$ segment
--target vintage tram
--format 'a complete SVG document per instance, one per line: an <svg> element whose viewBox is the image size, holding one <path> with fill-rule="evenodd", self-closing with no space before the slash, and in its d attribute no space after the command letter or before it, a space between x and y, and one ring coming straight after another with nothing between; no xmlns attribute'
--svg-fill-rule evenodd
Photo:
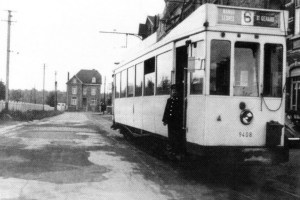
<svg viewBox="0 0 300 200"><path fill-rule="evenodd" d="M204 4L167 34L164 38L158 41L156 33L147 38L114 69L114 117L114 124L122 126L132 130L141 135L150 133L168 138L167 126L163 126L162 118L166 102L170 93L170 85L175 83L181 86L180 93L182 100L184 141L187 152L219 156L225 159L233 158L243 162L283 162L288 160L288 150L285 146L284 130L285 108L286 39L288 13L284 11L223 6L212 4Z"/></svg>

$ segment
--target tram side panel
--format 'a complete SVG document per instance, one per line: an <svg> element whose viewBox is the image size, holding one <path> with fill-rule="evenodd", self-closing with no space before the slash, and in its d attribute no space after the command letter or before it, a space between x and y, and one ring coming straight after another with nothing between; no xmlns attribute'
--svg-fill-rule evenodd
<svg viewBox="0 0 300 200"><path fill-rule="evenodd" d="M142 104L143 104L142 113L142 118L143 124L142 129L146 131L160 135L167 137L167 130L166 126L163 126L162 119L165 106L168 97L162 96L152 96L148 97L143 97Z"/></svg>
<svg viewBox="0 0 300 200"><path fill-rule="evenodd" d="M188 96L187 117L187 127L186 138L188 143L191 143L201 145L205 145L205 139L204 135L205 127L205 112L206 108L205 104L205 96L201 95L190 95Z"/></svg>
<svg viewBox="0 0 300 200"><path fill-rule="evenodd" d="M119 99L115 100L115 121L118 123L146 131L160 135L166 137L168 136L167 131L167 126L163 126L162 119L164 110L166 102L167 102L168 96L152 96L150 97L145 97L129 98Z"/></svg>
<svg viewBox="0 0 300 200"><path fill-rule="evenodd" d="M132 98L127 98L126 100L124 112L125 112L125 116L124 116L126 119L126 124L130 125L128 126L133 126L134 124L134 99Z"/></svg>
<svg viewBox="0 0 300 200"><path fill-rule="evenodd" d="M142 129L143 127L143 100L142 102L143 97L137 97L133 98L133 112L134 110L133 117L133 122L132 127L139 128L137 129Z"/></svg>
<svg viewBox="0 0 300 200"><path fill-rule="evenodd" d="M164 126L162 121L163 115L165 108L166 102L167 104L167 100L169 97L169 95L164 95L162 96L156 96L154 100L155 100L154 105L154 110L155 130L156 128L155 133L156 133L163 136L168 137L167 130L167 126Z"/></svg>
<svg viewBox="0 0 300 200"><path fill-rule="evenodd" d="M127 120L129 113L128 114L129 107L129 103L128 99L124 98L119 98L121 99L116 99L115 102L115 120L117 123L124 124L128 124Z"/></svg>

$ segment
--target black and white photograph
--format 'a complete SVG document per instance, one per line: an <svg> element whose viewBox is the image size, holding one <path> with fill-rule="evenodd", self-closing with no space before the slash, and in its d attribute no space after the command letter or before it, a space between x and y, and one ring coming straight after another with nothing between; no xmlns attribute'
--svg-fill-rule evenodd
<svg viewBox="0 0 300 200"><path fill-rule="evenodd" d="M0 0L0 200L300 200L300 95L300 32L300 0L84 0Z"/></svg>

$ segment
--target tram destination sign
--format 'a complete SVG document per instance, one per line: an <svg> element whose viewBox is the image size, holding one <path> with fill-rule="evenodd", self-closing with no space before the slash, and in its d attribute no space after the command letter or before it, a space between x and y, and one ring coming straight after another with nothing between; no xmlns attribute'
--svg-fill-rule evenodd
<svg viewBox="0 0 300 200"><path fill-rule="evenodd" d="M250 26L268 27L277 28L280 26L280 13L278 12L258 11L246 10L242 10L227 8L218 8L218 23L221 24L243 25Z"/></svg>

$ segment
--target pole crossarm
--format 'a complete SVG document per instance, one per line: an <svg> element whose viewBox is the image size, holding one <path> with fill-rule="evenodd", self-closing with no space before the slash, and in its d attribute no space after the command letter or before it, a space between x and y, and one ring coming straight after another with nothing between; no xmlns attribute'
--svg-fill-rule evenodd
<svg viewBox="0 0 300 200"><path fill-rule="evenodd" d="M99 31L99 33L115 34L119 34L126 35L134 36L140 39L141 41L142 39L143 38L139 35L134 33L120 32L106 31Z"/></svg>

